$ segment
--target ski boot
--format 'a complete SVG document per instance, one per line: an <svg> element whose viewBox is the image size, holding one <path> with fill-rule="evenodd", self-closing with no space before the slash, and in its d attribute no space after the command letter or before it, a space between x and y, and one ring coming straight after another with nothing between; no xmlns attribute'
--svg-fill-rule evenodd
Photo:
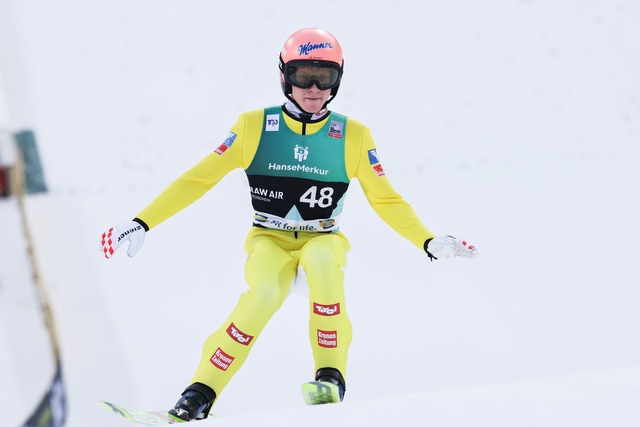
<svg viewBox="0 0 640 427"><path fill-rule="evenodd" d="M339 396L341 402L343 400L346 389L346 385L345 380L340 371L334 368L320 368L316 373L316 381L327 382L338 386L339 392Z"/></svg>
<svg viewBox="0 0 640 427"><path fill-rule="evenodd" d="M211 388L204 384L196 382L185 389L180 398L172 409L167 412L174 417L178 418L185 421L199 420L207 418L210 410L216 397L216 393Z"/></svg>

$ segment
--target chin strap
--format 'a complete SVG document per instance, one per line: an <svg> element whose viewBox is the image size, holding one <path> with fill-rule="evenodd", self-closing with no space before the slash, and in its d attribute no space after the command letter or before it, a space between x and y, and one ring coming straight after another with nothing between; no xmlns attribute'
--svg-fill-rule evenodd
<svg viewBox="0 0 640 427"><path fill-rule="evenodd" d="M289 108L286 109L293 114L295 113L293 112L300 114L309 114L303 109L301 107L292 97L290 93L289 91L289 93L285 93L285 97L287 98L289 102L285 104L287 104L291 103L294 107L295 105L295 110L293 110ZM327 106L332 99L333 101L333 96L330 96L330 97L325 103L319 111L321 112L324 110L328 110ZM318 113L313 113L316 114Z"/></svg>
<svg viewBox="0 0 640 427"><path fill-rule="evenodd" d="M325 107L316 113L312 114L308 113L301 109L295 101L291 101L284 104L284 108L288 113L294 117L306 122L321 120L326 116L329 111Z"/></svg>

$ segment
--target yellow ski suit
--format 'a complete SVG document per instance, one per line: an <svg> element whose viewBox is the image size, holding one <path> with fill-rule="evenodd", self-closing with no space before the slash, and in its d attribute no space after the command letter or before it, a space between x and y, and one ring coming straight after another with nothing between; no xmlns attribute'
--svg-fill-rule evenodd
<svg viewBox="0 0 640 427"><path fill-rule="evenodd" d="M255 341L269 320L286 298L299 266L304 269L309 287L309 334L316 370L325 367L337 368L346 379L347 356L352 332L345 305L343 268L350 245L345 235L331 222L328 231L311 228L300 228L289 231L271 225L261 226L262 214L255 213L254 224L246 237L245 248L247 253L245 275L249 290L241 295L236 306L222 326L207 339L193 381L208 385L219 395L245 361ZM264 109L241 114L225 142L171 184L136 216L151 229L200 198L231 170L241 168L246 171L252 164L265 130L269 130ZM357 178L372 208L391 227L423 251L424 241L435 236L420 220L411 206L394 190L377 159L374 142L367 127L351 118L346 118L344 137L344 165L347 179ZM282 126L299 135L314 135L326 126L331 114L316 122L303 122L289 114L282 108Z"/></svg>

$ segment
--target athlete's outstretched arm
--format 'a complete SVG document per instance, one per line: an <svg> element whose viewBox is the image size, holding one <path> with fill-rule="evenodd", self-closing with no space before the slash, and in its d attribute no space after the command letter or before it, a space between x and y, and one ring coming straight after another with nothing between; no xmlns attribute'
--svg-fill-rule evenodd
<svg viewBox="0 0 640 427"><path fill-rule="evenodd" d="M367 199L374 210L385 222L401 235L426 252L431 259L446 258L460 256L471 258L478 254L478 250L474 246L452 236L440 236L436 237L432 231L424 225L411 205L394 189L386 175L378 157L375 145L368 128L363 126L360 133L360 143L357 152L349 151L348 155L357 156L357 162L354 171L354 175L359 181ZM359 144L351 144L352 148Z"/></svg>
<svg viewBox="0 0 640 427"><path fill-rule="evenodd" d="M232 128L226 138L219 146L168 186L132 220L111 228L102 234L100 247L106 258L111 258L122 244L129 242L128 256L135 256L144 241L144 236L147 231L169 218L196 201L214 186L230 171L237 168L244 168L247 160L245 146L247 116L243 113Z"/></svg>

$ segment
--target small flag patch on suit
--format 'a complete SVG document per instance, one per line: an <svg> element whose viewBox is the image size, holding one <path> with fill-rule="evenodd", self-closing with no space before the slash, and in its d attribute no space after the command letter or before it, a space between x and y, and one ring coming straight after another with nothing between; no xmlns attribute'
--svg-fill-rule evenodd
<svg viewBox="0 0 640 427"><path fill-rule="evenodd" d="M369 161L371 165L378 163L379 163L379 161L376 149L371 149L373 150L369 150L368 153Z"/></svg>
<svg viewBox="0 0 640 427"><path fill-rule="evenodd" d="M237 135L233 132L229 132L224 142L213 151L219 155L222 155L227 149L231 147Z"/></svg>
<svg viewBox="0 0 640 427"><path fill-rule="evenodd" d="M380 163L377 153L376 149L373 149L368 151L368 155L370 164L371 164L377 176L384 176L385 174L382 166Z"/></svg>

